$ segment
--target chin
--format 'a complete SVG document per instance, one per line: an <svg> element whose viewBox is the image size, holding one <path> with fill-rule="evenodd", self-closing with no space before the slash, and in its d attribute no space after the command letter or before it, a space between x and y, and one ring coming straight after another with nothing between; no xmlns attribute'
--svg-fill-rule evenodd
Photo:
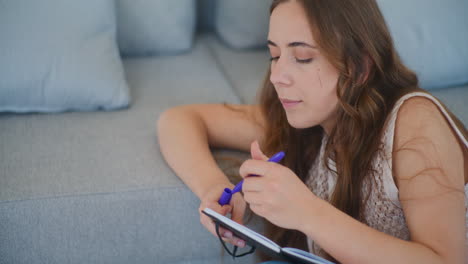
<svg viewBox="0 0 468 264"><path fill-rule="evenodd" d="M290 126L297 129L302 129L309 128L315 126L319 124L318 122L314 122L309 120L306 120L295 117L288 115L287 114L287 119Z"/></svg>

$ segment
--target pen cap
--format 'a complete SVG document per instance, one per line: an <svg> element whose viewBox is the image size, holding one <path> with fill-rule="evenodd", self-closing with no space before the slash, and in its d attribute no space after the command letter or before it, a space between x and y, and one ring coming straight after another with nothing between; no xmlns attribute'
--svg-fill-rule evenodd
<svg viewBox="0 0 468 264"><path fill-rule="evenodd" d="M224 205L229 204L232 196L232 192L229 188L225 188L218 202L220 205Z"/></svg>

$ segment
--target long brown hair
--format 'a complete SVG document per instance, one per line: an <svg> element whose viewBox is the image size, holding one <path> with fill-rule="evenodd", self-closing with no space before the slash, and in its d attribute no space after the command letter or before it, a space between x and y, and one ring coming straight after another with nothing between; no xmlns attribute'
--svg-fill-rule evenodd
<svg viewBox="0 0 468 264"><path fill-rule="evenodd" d="M402 63L394 47L388 28L375 0L296 0L302 5L308 18L313 35L321 52L339 72L337 88L338 105L336 111L336 125L329 134L326 142L324 160L335 159L337 178L336 187L330 199L331 204L359 221L363 221L364 201L367 197L362 197L363 181L373 174L371 163L380 146L385 121L397 100L405 94L416 91L425 91L418 87L418 77ZM265 152L270 155L279 150L284 150L287 154L283 164L293 170L304 183L307 179L312 163L318 156L324 132L320 126L303 129L296 129L290 126L269 77L272 71L268 71L259 95L259 103L266 121L266 141L262 143ZM281 229L267 222L266 234L282 246L290 246L306 249L306 236L297 231ZM289 0L274 0L271 6L270 13L280 4ZM464 126L457 120L459 127ZM328 254L324 256L332 260Z"/></svg>

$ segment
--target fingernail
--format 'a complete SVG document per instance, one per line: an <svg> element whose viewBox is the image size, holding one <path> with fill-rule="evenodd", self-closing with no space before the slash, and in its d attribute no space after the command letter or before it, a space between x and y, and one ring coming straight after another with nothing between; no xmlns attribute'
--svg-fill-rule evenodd
<svg viewBox="0 0 468 264"><path fill-rule="evenodd" d="M238 242L237 240L237 244L236 242L237 246L242 247L244 247L245 243L244 241L240 240Z"/></svg>
<svg viewBox="0 0 468 264"><path fill-rule="evenodd" d="M230 232L225 232L223 236L226 238L232 238L232 233Z"/></svg>

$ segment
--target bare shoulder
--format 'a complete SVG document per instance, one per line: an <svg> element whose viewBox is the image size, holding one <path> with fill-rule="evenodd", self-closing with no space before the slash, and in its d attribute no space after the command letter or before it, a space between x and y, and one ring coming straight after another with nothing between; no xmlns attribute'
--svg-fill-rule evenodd
<svg viewBox="0 0 468 264"><path fill-rule="evenodd" d="M444 179L444 183L448 180L458 186L460 185L454 183L464 179L463 148L454 131L437 105L430 99L423 97L414 97L405 101L398 112L395 126L393 164L394 162L394 175L397 179L398 186L404 181L421 173L432 174L438 170L439 174L452 177L452 179Z"/></svg>
<svg viewBox="0 0 468 264"><path fill-rule="evenodd" d="M405 101L399 109L395 126L395 133L398 137L403 139L409 137L420 134L425 134L431 132L438 132L445 133L444 136L449 136L448 132L451 130L448 123L436 104L430 99L423 97L413 97Z"/></svg>
<svg viewBox="0 0 468 264"><path fill-rule="evenodd" d="M415 97L408 99L403 103L398 112L395 127L394 147L401 147L410 142L419 139L419 141L423 140L427 140L433 144L438 144L454 146L458 144L458 150L463 150L458 137L439 107L430 99L423 97Z"/></svg>
<svg viewBox="0 0 468 264"><path fill-rule="evenodd" d="M404 102L398 113L395 128L393 159L393 176L398 188L398 195L411 236L411 240L431 249L440 256L444 256L448 263L461 263L464 258L466 234L465 221L464 162L462 146L456 135L438 107L432 100L422 97L413 97Z"/></svg>

